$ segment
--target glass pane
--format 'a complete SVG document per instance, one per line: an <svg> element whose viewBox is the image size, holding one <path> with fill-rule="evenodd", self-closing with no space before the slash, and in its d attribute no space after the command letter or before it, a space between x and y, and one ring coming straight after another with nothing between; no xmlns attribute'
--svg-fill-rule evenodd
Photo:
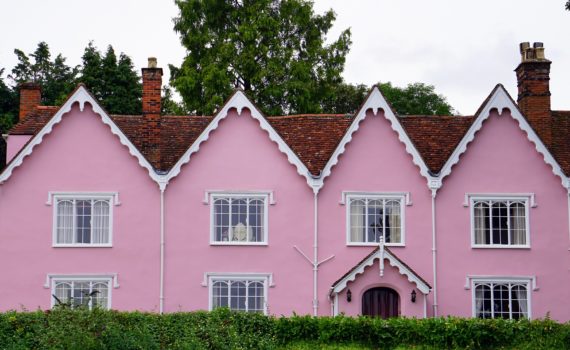
<svg viewBox="0 0 570 350"><path fill-rule="evenodd" d="M214 282L213 287L213 304L212 302L213 308L222 307L228 307L228 294L229 290L228 287L228 283L224 281L216 281L218 282Z"/></svg>
<svg viewBox="0 0 570 350"><path fill-rule="evenodd" d="M475 305L476 317L483 318L492 318L491 297L491 289L489 285L482 284L480 285L476 285L475 290Z"/></svg>
<svg viewBox="0 0 570 350"><path fill-rule="evenodd" d="M511 300L512 310L512 319L528 318L528 303L527 290L526 286L522 285L514 285L511 289L511 294L512 302Z"/></svg>
<svg viewBox="0 0 570 350"><path fill-rule="evenodd" d="M518 245L526 245L526 208L524 203L516 202L511 204L510 208L510 214L511 244Z"/></svg>
<svg viewBox="0 0 570 350"><path fill-rule="evenodd" d="M91 243L91 200L76 200L76 243Z"/></svg>
<svg viewBox="0 0 570 350"><path fill-rule="evenodd" d="M56 242L60 244L73 244L73 224L74 220L73 209L73 202L68 200L63 200L57 202L57 217L56 228L57 232L56 237Z"/></svg>
<svg viewBox="0 0 570 350"><path fill-rule="evenodd" d="M507 205L503 202L494 202L492 205L492 218L491 222L492 226L492 244L496 244L503 245L508 244L508 214Z"/></svg>
<svg viewBox="0 0 570 350"><path fill-rule="evenodd" d="M502 284L498 284L493 286L493 297L494 301L493 308L495 318L503 318L508 319L510 318L509 299L509 290L508 285Z"/></svg>
<svg viewBox="0 0 570 350"><path fill-rule="evenodd" d="M60 301L56 300L54 304L54 305L58 305L60 303L64 304L68 303L71 299L72 294L72 287L70 283L66 282L56 282L55 285L55 297Z"/></svg>
<svg viewBox="0 0 570 350"><path fill-rule="evenodd" d="M490 235L490 217L489 204L486 202L476 202L474 205L474 232L475 236L474 238L475 244L491 244Z"/></svg>
<svg viewBox="0 0 570 350"><path fill-rule="evenodd" d="M385 225L385 242L390 243L402 243L401 230L401 208L400 201L396 200L390 200L385 202L385 215L384 219Z"/></svg>
<svg viewBox="0 0 570 350"><path fill-rule="evenodd" d="M259 199L251 200L249 205L248 240L252 242L259 242L263 241L264 237L264 201Z"/></svg>
<svg viewBox="0 0 570 350"><path fill-rule="evenodd" d="M365 201L358 199L352 199L350 205L350 242L365 242L364 234L366 229Z"/></svg>
<svg viewBox="0 0 570 350"><path fill-rule="evenodd" d="M246 311L246 286L245 282L241 281L232 281L230 289L230 308L233 310L239 310Z"/></svg>
<svg viewBox="0 0 570 350"><path fill-rule="evenodd" d="M230 238L231 241L245 242L247 239L247 210L248 208L247 199L232 199L231 206L231 230L232 234Z"/></svg>
<svg viewBox="0 0 570 350"><path fill-rule="evenodd" d="M91 299L92 307L99 307L105 309L108 307L108 282L97 282L93 283L91 295Z"/></svg>
<svg viewBox="0 0 570 350"><path fill-rule="evenodd" d="M264 310L264 288L262 282L250 282L248 288L248 312L258 312L262 313Z"/></svg>
<svg viewBox="0 0 570 350"><path fill-rule="evenodd" d="M383 235L384 218L383 211L383 202L380 200L369 200L366 212L367 212L368 226L367 238L367 242L380 242L380 239Z"/></svg>
<svg viewBox="0 0 570 350"><path fill-rule="evenodd" d="M100 244L110 243L110 238L109 234L110 228L110 208L109 201L103 200L96 200L93 206L93 243Z"/></svg>
<svg viewBox="0 0 570 350"><path fill-rule="evenodd" d="M78 306L85 307L85 308L89 307L90 295L90 282L85 282L73 282L73 305L77 307Z"/></svg>
<svg viewBox="0 0 570 350"><path fill-rule="evenodd" d="M226 199L219 198L214 201L214 227L215 241L219 242L224 241L229 241L230 237L229 233L230 229L229 221L230 209L229 201L230 200Z"/></svg>

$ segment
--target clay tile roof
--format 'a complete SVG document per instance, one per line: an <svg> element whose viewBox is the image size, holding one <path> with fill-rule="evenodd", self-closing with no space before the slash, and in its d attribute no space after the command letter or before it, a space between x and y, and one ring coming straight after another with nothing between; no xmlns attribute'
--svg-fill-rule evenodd
<svg viewBox="0 0 570 350"><path fill-rule="evenodd" d="M552 143L549 148L554 157L560 165L563 171L567 176L570 175L570 111L552 111L553 126L552 127Z"/></svg>
<svg viewBox="0 0 570 350"><path fill-rule="evenodd" d="M33 135L39 131L51 118L57 111L60 108L56 106L38 106L23 120L15 125L9 132L9 134L14 135Z"/></svg>
<svg viewBox="0 0 570 350"><path fill-rule="evenodd" d="M353 116L341 114L304 114L302 115L278 116L267 117L268 121L306 166L313 175L319 175L332 155L353 120Z"/></svg>
<svg viewBox="0 0 570 350"><path fill-rule="evenodd" d="M399 119L406 132L412 141L428 167L433 174L439 173L444 164L451 155L475 119L473 116L439 116L410 115L400 117Z"/></svg>
<svg viewBox="0 0 570 350"><path fill-rule="evenodd" d="M161 121L161 139L160 143L161 157L160 162L152 165L157 171L166 172L172 168L179 159L193 143L207 126L212 121L213 117L207 116L162 116ZM146 158L150 150L143 148L143 126L145 121L143 115L111 115L111 118L129 139Z"/></svg>

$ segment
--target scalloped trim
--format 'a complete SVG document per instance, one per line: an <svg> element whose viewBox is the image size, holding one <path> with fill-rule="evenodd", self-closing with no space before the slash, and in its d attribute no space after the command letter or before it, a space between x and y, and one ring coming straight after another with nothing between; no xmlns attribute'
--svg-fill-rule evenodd
<svg viewBox="0 0 570 350"><path fill-rule="evenodd" d="M113 134L119 137L120 143L128 148L130 154L137 158L139 165L147 170L149 175L155 182L160 183L160 176L156 174L153 168L150 164L133 144L129 140L126 136L111 119L98 103L89 93L84 86L80 86L44 127L33 137L23 150L19 152L0 176L0 184L8 180L14 170L22 164L25 158L31 155L35 147L42 143L44 137L52 132L54 126L60 123L64 114L69 113L75 103L79 104L80 111L84 111L85 103L89 103L92 107L93 111L101 117L102 122L108 126Z"/></svg>
<svg viewBox="0 0 570 350"><path fill-rule="evenodd" d="M289 163L295 166L297 173L305 178L308 185L312 187L314 180L310 175L308 169L268 122L254 105L245 95L242 91L237 91L228 101L212 121L202 133L168 173L164 177L165 186L173 178L180 174L182 166L189 162L193 154L199 151L201 144L209 139L211 132L217 129L221 120L226 118L230 109L235 108L240 115L245 107L249 109L252 117L258 121L262 130L266 131L271 141L277 144L279 151L286 155Z"/></svg>
<svg viewBox="0 0 570 350"><path fill-rule="evenodd" d="M553 174L561 179L561 183L564 188L569 189L569 180L564 174L560 166L527 121L502 85L498 85L491 97L478 115L475 121L471 126L468 131L443 167L438 178L441 183L446 176L451 174L453 167L459 162L461 155L466 152L468 146L474 139L478 131L482 128L484 121L488 119L492 110L497 109L502 114L506 109L510 110L511 117L517 121L520 129L526 133L527 139L535 145L536 151L543 156L545 163L551 166Z"/></svg>
<svg viewBox="0 0 570 350"><path fill-rule="evenodd" d="M389 105L381 93L379 89L375 86L356 116L352 123L323 170L321 177L315 183L316 191L320 190L324 185L325 178L331 175L332 169L339 161L340 156L345 152L347 144L351 142L354 134L360 127L360 123L366 118L366 114L368 110L372 109L373 113L377 114L379 110L383 110L385 118L388 120L393 131L397 132L399 141L405 146L405 151L412 156L412 160L415 165L419 167L420 171L420 175L426 178L428 186L431 189L431 185L435 179L429 174L429 170L423 159L406 133Z"/></svg>
<svg viewBox="0 0 570 350"><path fill-rule="evenodd" d="M431 288L425 283L412 271L408 268L397 258L386 249L383 251L384 259L388 259L390 266L397 268L399 273L407 278L408 281L415 284L418 290L427 295L430 292ZM377 259L379 260L382 253L379 249L377 252L361 263L348 275L340 281L334 285L333 285L331 293L338 294L347 287L348 282L353 282L360 274L364 273L366 267L372 266Z"/></svg>

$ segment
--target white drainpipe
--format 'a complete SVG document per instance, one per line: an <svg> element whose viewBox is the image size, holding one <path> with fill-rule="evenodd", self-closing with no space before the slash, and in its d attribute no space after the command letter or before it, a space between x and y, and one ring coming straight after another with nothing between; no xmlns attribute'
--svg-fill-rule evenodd
<svg viewBox="0 0 570 350"><path fill-rule="evenodd" d="M433 316L436 317L438 316L438 309L437 288L437 258L436 235L436 228L435 201L436 193L437 189L432 188L431 198L432 210L432 246L433 280Z"/></svg>
<svg viewBox="0 0 570 350"><path fill-rule="evenodd" d="M166 185L162 183L160 185L160 281L159 304L159 313L162 314L164 313L164 276L165 254L165 215L164 194Z"/></svg>
<svg viewBox="0 0 570 350"><path fill-rule="evenodd" d="M318 317L318 268L319 264L318 259L318 191L314 191L314 233L313 256L313 315Z"/></svg>

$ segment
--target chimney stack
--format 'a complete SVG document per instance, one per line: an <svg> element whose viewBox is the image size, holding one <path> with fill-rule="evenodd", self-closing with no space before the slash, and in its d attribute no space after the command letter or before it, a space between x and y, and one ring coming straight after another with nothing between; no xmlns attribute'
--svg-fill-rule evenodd
<svg viewBox="0 0 570 350"><path fill-rule="evenodd" d="M27 115L31 112L38 106L41 105L41 87L38 83L32 82L26 82L19 85L20 95L19 118L20 121L24 120Z"/></svg>
<svg viewBox="0 0 570 350"><path fill-rule="evenodd" d="M163 72L162 68L157 68L157 59L154 57L148 57L148 68L142 68L142 75L143 86L142 99L142 111L145 122L144 127L143 148L151 164L157 164L160 160L160 139L161 117L161 98L162 78Z"/></svg>
<svg viewBox="0 0 570 350"><path fill-rule="evenodd" d="M517 77L518 93L518 97L517 101L520 109L527 118L534 129L545 143L548 145L552 143L551 122L551 103L549 86L551 61L547 60L544 53L544 47L542 42L535 42L531 48L530 42L524 42L519 44L521 57L521 62L515 70Z"/></svg>

